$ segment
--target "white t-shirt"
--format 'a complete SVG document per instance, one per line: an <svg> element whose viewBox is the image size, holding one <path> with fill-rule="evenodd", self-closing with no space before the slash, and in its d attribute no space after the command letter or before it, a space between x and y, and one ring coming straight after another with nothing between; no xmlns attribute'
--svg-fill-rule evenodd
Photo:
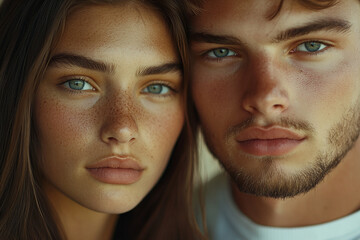
<svg viewBox="0 0 360 240"><path fill-rule="evenodd" d="M276 227L270 227L257 224L253 222L240 211L235 204L232 198L230 186L228 177L224 174L220 174L210 181L205 187L205 201L206 217L210 240L235 240L239 239L246 240L360 240L360 210L343 218L323 224L303 227L290 228Z"/></svg>

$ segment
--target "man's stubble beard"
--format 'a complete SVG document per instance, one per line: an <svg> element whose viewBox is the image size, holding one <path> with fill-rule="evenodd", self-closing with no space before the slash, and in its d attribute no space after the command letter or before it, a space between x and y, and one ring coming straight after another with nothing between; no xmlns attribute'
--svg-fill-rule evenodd
<svg viewBox="0 0 360 240"><path fill-rule="evenodd" d="M270 156L261 158L261 168L257 169L257 174L250 173L244 168L238 167L230 161L224 161L218 158L215 149L206 134L204 134L205 141L211 153L217 158L236 184L238 188L241 192L252 194L259 196L277 198L286 198L293 197L301 193L305 193L314 188L317 184L321 182L328 173L338 165L352 147L358 138L360 133L360 103L348 109L343 115L340 121L331 128L327 137L328 147L323 151L319 151L307 167L292 174L285 173L278 165L279 158ZM304 128L311 128L308 124L285 120L285 126L300 129L304 126ZM251 124L252 120L248 120L242 124L241 129Z"/></svg>

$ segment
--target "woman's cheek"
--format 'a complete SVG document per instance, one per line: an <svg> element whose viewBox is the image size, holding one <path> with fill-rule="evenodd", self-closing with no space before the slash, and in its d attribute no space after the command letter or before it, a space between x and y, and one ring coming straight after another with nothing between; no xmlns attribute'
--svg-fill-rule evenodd
<svg viewBox="0 0 360 240"><path fill-rule="evenodd" d="M43 149L47 148L52 149L66 149L67 153L72 152L77 153L81 150L82 146L85 147L89 137L88 136L91 132L92 124L91 122L96 118L91 111L85 111L78 107L65 104L59 100L49 97L40 95L38 99L40 99L35 101L35 118L36 126Z"/></svg>
<svg viewBox="0 0 360 240"><path fill-rule="evenodd" d="M179 136L184 124L184 111L182 106L180 102L175 102L174 104L169 104L165 107L160 107L151 109L144 118L147 122L141 125L147 128L146 132L150 143L153 145L152 150L158 149L158 151L162 151L165 158L170 156L172 149L176 142Z"/></svg>

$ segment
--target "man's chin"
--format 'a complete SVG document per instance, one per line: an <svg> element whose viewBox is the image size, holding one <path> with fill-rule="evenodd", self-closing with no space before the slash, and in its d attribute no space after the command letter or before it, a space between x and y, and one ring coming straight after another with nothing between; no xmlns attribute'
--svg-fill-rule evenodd
<svg viewBox="0 0 360 240"><path fill-rule="evenodd" d="M337 164L327 164L323 160L318 160L308 167L296 172L289 173L269 160L266 165L262 167L255 172L253 170L248 172L246 168L236 170L232 167L223 165L226 170L230 175L233 181L236 185L239 191L250 194L263 197L268 197L282 199L294 197L298 195L307 193L323 180L324 178Z"/></svg>

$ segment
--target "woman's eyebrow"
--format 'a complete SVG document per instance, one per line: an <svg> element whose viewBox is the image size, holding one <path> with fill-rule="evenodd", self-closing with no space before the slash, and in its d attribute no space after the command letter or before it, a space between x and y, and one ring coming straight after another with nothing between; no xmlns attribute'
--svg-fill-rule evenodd
<svg viewBox="0 0 360 240"><path fill-rule="evenodd" d="M139 71L135 74L138 76L145 76L150 75L163 74L171 72L181 72L182 70L182 66L180 63L176 62L171 62L169 63L165 63L160 65L144 67L138 70Z"/></svg>
<svg viewBox="0 0 360 240"><path fill-rule="evenodd" d="M114 65L100 61L89 58L84 56L71 54L63 53L55 55L50 59L49 66L58 65L58 64L69 65L77 66L79 67L97 71L112 74L114 71Z"/></svg>
<svg viewBox="0 0 360 240"><path fill-rule="evenodd" d="M84 56L71 54L61 53L63 54L58 54L53 56L50 61L49 66L57 65L61 64L66 65L70 65L88 69L106 73L110 74L114 73L115 65L107 63L89 58ZM182 71L182 65L177 62L169 62L171 63L166 63L156 66L152 66L141 68L135 75L142 76L149 75L162 74L172 72Z"/></svg>
<svg viewBox="0 0 360 240"><path fill-rule="evenodd" d="M338 32L343 33L347 32L351 27L351 23L348 21L342 19L326 18L325 19L321 19L313 21L307 23L302 26L291 28L287 30L281 32L274 38L274 42L280 42L284 41L311 33L319 31L334 31Z"/></svg>

